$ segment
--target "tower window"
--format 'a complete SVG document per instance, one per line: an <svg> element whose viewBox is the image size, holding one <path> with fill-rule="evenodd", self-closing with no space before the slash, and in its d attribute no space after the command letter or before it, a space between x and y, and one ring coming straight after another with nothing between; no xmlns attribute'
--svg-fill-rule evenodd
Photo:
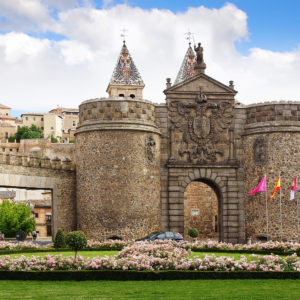
<svg viewBox="0 0 300 300"><path fill-rule="evenodd" d="M124 97L124 94L119 94L119 97Z"/></svg>
<svg viewBox="0 0 300 300"><path fill-rule="evenodd" d="M135 95L134 94L130 94L130 98L134 99L135 97Z"/></svg>

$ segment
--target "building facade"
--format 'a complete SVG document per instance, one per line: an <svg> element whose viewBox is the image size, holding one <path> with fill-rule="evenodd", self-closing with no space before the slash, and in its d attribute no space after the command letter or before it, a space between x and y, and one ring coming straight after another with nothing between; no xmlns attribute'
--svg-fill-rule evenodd
<svg viewBox="0 0 300 300"><path fill-rule="evenodd" d="M300 102L271 102L245 106L235 100L236 91L232 80L226 85L205 74L206 66L203 56L203 49L200 43L193 48L189 45L174 84L168 77L165 91L166 103L156 104L143 99L144 83L124 42L117 63L107 89L109 97L84 101L79 107L79 122L75 133L76 139L73 163L65 159L64 164L69 166L67 171L60 173L60 166L53 160L56 171L50 170L51 166L45 163L48 158L43 158L40 163L33 158L26 162L21 158L0 154L0 181L7 171L6 186L17 186L23 182L30 182L34 176L39 184L49 188L46 177L51 175L54 209L52 223L55 233L59 225L66 230L74 229L83 230L89 238L102 240L112 237L127 239L137 239L159 229L179 232L187 236L187 231L191 226L199 229L201 239L210 238L233 243L244 242L249 238L253 240L299 240L298 212L297 201L290 201L290 186L300 167ZM266 174L267 180L267 191L252 195L248 194ZM279 174L281 178L281 190L272 200L268 198ZM65 192L62 183L72 179L72 188ZM18 172L26 177L30 173L32 178L20 179ZM76 162L76 170L68 169ZM64 193L72 196L64 200ZM54 176L60 176L60 180L56 181ZM65 218L70 215L70 222Z"/></svg>

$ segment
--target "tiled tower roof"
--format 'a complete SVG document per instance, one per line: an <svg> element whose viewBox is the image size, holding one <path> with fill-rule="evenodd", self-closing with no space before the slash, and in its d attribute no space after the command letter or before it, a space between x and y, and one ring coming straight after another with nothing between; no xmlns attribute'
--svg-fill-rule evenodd
<svg viewBox="0 0 300 300"><path fill-rule="evenodd" d="M194 67L196 63L195 53L194 52L189 43L189 46L186 53L184 58L182 64L175 81L174 84L176 84L188 79L196 74Z"/></svg>
<svg viewBox="0 0 300 300"><path fill-rule="evenodd" d="M124 41L118 60L111 79L110 82L111 85L133 85L144 86L144 83L136 67Z"/></svg>

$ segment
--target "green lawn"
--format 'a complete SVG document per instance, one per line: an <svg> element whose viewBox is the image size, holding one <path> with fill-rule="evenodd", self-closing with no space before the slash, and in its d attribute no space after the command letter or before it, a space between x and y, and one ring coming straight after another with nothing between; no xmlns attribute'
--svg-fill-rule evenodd
<svg viewBox="0 0 300 300"><path fill-rule="evenodd" d="M41 256L52 255L53 256L62 254L63 257L72 256L74 256L74 252L72 251L61 252L57 251L58 252L42 252L30 253L26 253L10 254L9 256L12 258L16 258L22 256L20 255L24 255L26 257L36 256ZM77 253L85 258L98 256L100 257L117 255L120 252L118 251L80 251ZM0 255L0 258L5 256L7 255Z"/></svg>
<svg viewBox="0 0 300 300"><path fill-rule="evenodd" d="M0 281L0 299L70 299L74 300L79 299L223 299L248 299L246 300L255 299L300 299L300 280L198 280L189 280L187 281L129 281L125 282L115 281L94 281L72 282L68 281L64 282L36 281Z"/></svg>
<svg viewBox="0 0 300 300"><path fill-rule="evenodd" d="M243 255L247 257L249 259L254 259L249 257L252 254L244 253L245 254L237 253L227 253L215 252L217 253L211 252L192 252L191 257L195 258L197 257L202 258L206 255L213 255L213 254L218 257L223 256L227 256L232 257L236 260L239 259ZM32 255L36 256L40 256L53 255L53 256L61 254L65 257L70 256L74 256L74 252L70 251L65 252L61 252L57 251L58 252L43 252L16 254L11 254L9 257L14 258L21 257L19 256L23 255L26 257L31 257ZM79 251L79 255L83 256L84 258L91 257L99 256L100 257L117 255L120 251ZM1 255L0 258L4 256L5 255Z"/></svg>

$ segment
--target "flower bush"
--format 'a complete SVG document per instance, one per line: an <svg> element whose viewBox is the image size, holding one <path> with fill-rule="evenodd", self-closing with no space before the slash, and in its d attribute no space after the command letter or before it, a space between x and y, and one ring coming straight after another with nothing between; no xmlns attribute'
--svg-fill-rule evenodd
<svg viewBox="0 0 300 300"><path fill-rule="evenodd" d="M119 250L125 247L126 246L131 245L135 242L131 241L113 240L102 241L88 240L87 244L87 248L92 249L101 249L101 248L105 249L109 249L113 250L115 249Z"/></svg>
<svg viewBox="0 0 300 300"><path fill-rule="evenodd" d="M207 271L256 271L260 272L265 271L280 272L291 271L300 272L300 262L296 254L291 255L284 258L276 255L266 255L264 256L252 255L249 260L244 256L237 260L227 256L217 257L214 255L206 255L203 259L197 258L192 258L189 256L190 250L185 249L182 244L175 244L172 242L157 242L153 243L145 242L139 242L132 245L125 247L119 254L112 257L96 257L84 259L80 254L76 259L72 257L63 257L59 255L54 256L50 255L44 257L34 256L28 257L22 256L13 260L9 255L0 258L0 270L19 271L31 271L35 270L40 271L69 270L145 270L153 271L166 270L184 270Z"/></svg>
<svg viewBox="0 0 300 300"><path fill-rule="evenodd" d="M269 253L276 252L280 252L288 254L291 254L296 252L300 253L300 243L282 242L274 242L272 241L264 243L260 242L249 245L245 244L234 244L222 242L212 241L193 241L195 242L185 241L178 242L172 241L168 241L168 244L188 250L197 251L242 251L246 252L251 253L258 251L265 251ZM130 241L114 240L102 241L88 240L85 250L121 250L126 247L138 244L139 242ZM39 245L35 243L30 242L26 242L14 243L10 242L0 241L0 250L28 250L32 249L39 250L37 249L44 250L50 249L54 246L52 244L44 245ZM166 244L166 241L156 241L155 242L151 242L148 244Z"/></svg>
<svg viewBox="0 0 300 300"><path fill-rule="evenodd" d="M195 250L237 250L250 252L253 251L262 251L266 250L271 251L278 251L287 253L300 251L300 244L298 243L271 241L265 243L261 242L255 243L250 245L246 244L235 244L213 241L196 241L194 242L185 242L184 247Z"/></svg>
<svg viewBox="0 0 300 300"><path fill-rule="evenodd" d="M40 245L35 243L29 242L23 242L15 243L3 241L0 241L0 250L20 250L25 249L23 250L32 249L48 249L52 247L52 245L51 244L45 245Z"/></svg>

